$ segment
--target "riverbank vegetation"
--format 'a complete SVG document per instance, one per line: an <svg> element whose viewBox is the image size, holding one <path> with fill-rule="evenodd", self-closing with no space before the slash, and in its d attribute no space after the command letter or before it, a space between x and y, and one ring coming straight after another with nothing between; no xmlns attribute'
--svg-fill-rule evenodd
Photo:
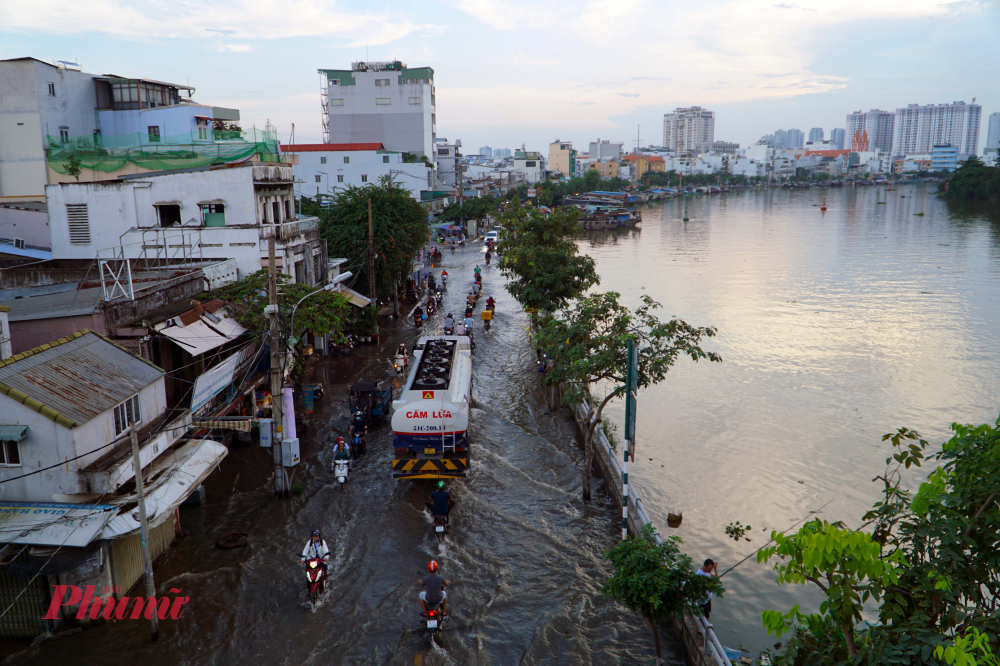
<svg viewBox="0 0 1000 666"><path fill-rule="evenodd" d="M907 665L996 664L1000 637L1000 547L1000 506L997 501L1000 472L1000 428L986 424L977 426L952 424L954 435L937 454L926 456L927 442L906 427L883 437L893 448L885 471L874 479L880 486L881 499L862 517L860 528L815 519L789 537L772 531L773 545L758 552L758 562L774 562L779 584L808 584L817 586L826 597L816 614L802 614L797 605L787 612L765 611L762 618L770 634L792 633L776 663L785 666L808 666L823 664L896 664ZM903 471L930 462L936 465L915 493L902 486Z"/></svg>
<svg viewBox="0 0 1000 666"><path fill-rule="evenodd" d="M949 177L944 186L946 200L954 202L990 203L995 204L1000 203L1000 167L989 167L973 155Z"/></svg>

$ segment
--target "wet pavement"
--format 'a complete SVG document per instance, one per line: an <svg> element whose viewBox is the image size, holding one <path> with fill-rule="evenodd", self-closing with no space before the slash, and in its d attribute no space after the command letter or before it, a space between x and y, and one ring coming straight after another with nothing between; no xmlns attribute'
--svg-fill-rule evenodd
<svg viewBox="0 0 1000 666"><path fill-rule="evenodd" d="M312 378L327 387L302 441L302 461L292 481L305 487L301 496L272 500L271 451L252 446L233 449L207 483L207 499L201 506L181 509L182 528L187 532L155 563L157 589L182 588L192 599L181 619L161 622L161 641L151 645L144 620L107 624L31 646L6 646L15 652L6 663L50 665L54 663L119 664L141 660L145 666L195 664L492 664L622 664L653 663L652 637L644 621L603 597L598 590L611 571L602 553L616 541L614 506L600 501L587 506L580 499L582 457L567 416L546 410L526 332L527 319L504 289L497 267L484 268L484 295L492 293L498 303L491 333L482 332L477 312L477 350L473 358L472 462L468 478L447 483L456 503L449 536L438 539L423 504L432 488L429 481L396 482L391 479L392 435L389 419L373 428L367 451L344 488L335 487L330 470L331 440L348 431L347 386L361 379L402 384L391 368L392 351L404 340L410 348L420 333L440 332L443 311L418 332L410 320L384 332L381 346L360 346L351 357L318 361L311 369ZM433 641L420 629L417 582L433 557L449 580L450 621ZM309 605L298 555L313 528L320 529L332 550L329 587L315 608ZM477 244L444 255L443 266L451 275L444 308L459 315L482 252ZM215 547L217 537L237 530L251 534L245 549L223 551Z"/></svg>

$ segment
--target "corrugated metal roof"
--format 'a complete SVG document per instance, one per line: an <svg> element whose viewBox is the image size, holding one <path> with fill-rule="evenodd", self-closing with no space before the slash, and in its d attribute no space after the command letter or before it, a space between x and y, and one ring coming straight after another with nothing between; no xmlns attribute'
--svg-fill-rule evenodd
<svg viewBox="0 0 1000 666"><path fill-rule="evenodd" d="M92 332L88 331L58 344L47 345L7 360L0 368L0 384L15 390L80 424L85 423L137 393L163 375L163 371Z"/></svg>

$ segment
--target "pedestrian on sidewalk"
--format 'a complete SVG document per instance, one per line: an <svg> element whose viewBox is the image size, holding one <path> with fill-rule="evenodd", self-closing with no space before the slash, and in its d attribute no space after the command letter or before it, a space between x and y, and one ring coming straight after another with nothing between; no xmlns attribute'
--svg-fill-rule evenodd
<svg viewBox="0 0 1000 666"><path fill-rule="evenodd" d="M702 567L695 574L713 578L718 578L718 572L716 563L711 559L706 559ZM712 608L711 602L713 593L709 591L701 604L705 618L709 621Z"/></svg>

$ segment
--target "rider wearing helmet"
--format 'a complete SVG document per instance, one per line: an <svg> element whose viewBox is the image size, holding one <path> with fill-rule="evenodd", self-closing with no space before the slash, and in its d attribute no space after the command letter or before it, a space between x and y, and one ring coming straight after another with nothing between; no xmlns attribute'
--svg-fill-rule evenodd
<svg viewBox="0 0 1000 666"><path fill-rule="evenodd" d="M422 615L426 615L428 604L435 606L440 605L442 615L446 614L446 604L447 594L444 588L450 585L450 581L437 574L438 568L438 564L435 560L431 560L428 565L429 574L419 581L420 586L426 589L419 594L420 603L422 611Z"/></svg>
<svg viewBox="0 0 1000 666"><path fill-rule="evenodd" d="M486 307L489 309L495 309L495 304L496 304L495 300L492 295L489 295L487 300L486 303Z"/></svg>
<svg viewBox="0 0 1000 666"><path fill-rule="evenodd" d="M425 503L433 516L447 516L454 505L454 501L452 500L450 495L445 489L445 485L444 481L438 481L437 486L437 490L430 495L430 499Z"/></svg>
<svg viewBox="0 0 1000 666"><path fill-rule="evenodd" d="M337 436L335 444L335 450L331 467L335 466L336 462L339 460L348 460L348 471L352 470L353 463L350 446L347 444L342 436Z"/></svg>
<svg viewBox="0 0 1000 666"><path fill-rule="evenodd" d="M467 297L467 304L470 306L474 306L474 305L476 301L475 293L474 291L470 291Z"/></svg>
<svg viewBox="0 0 1000 666"><path fill-rule="evenodd" d="M309 540L302 551L300 563L304 564L308 559L317 558L321 558L321 565L324 570L324 576L326 573L327 565L329 558L330 552L325 541L321 538L319 529L313 529Z"/></svg>
<svg viewBox="0 0 1000 666"><path fill-rule="evenodd" d="M368 426L364 414L361 410L357 410L354 414L352 422L348 433L352 435L356 433L366 437L368 430Z"/></svg>

